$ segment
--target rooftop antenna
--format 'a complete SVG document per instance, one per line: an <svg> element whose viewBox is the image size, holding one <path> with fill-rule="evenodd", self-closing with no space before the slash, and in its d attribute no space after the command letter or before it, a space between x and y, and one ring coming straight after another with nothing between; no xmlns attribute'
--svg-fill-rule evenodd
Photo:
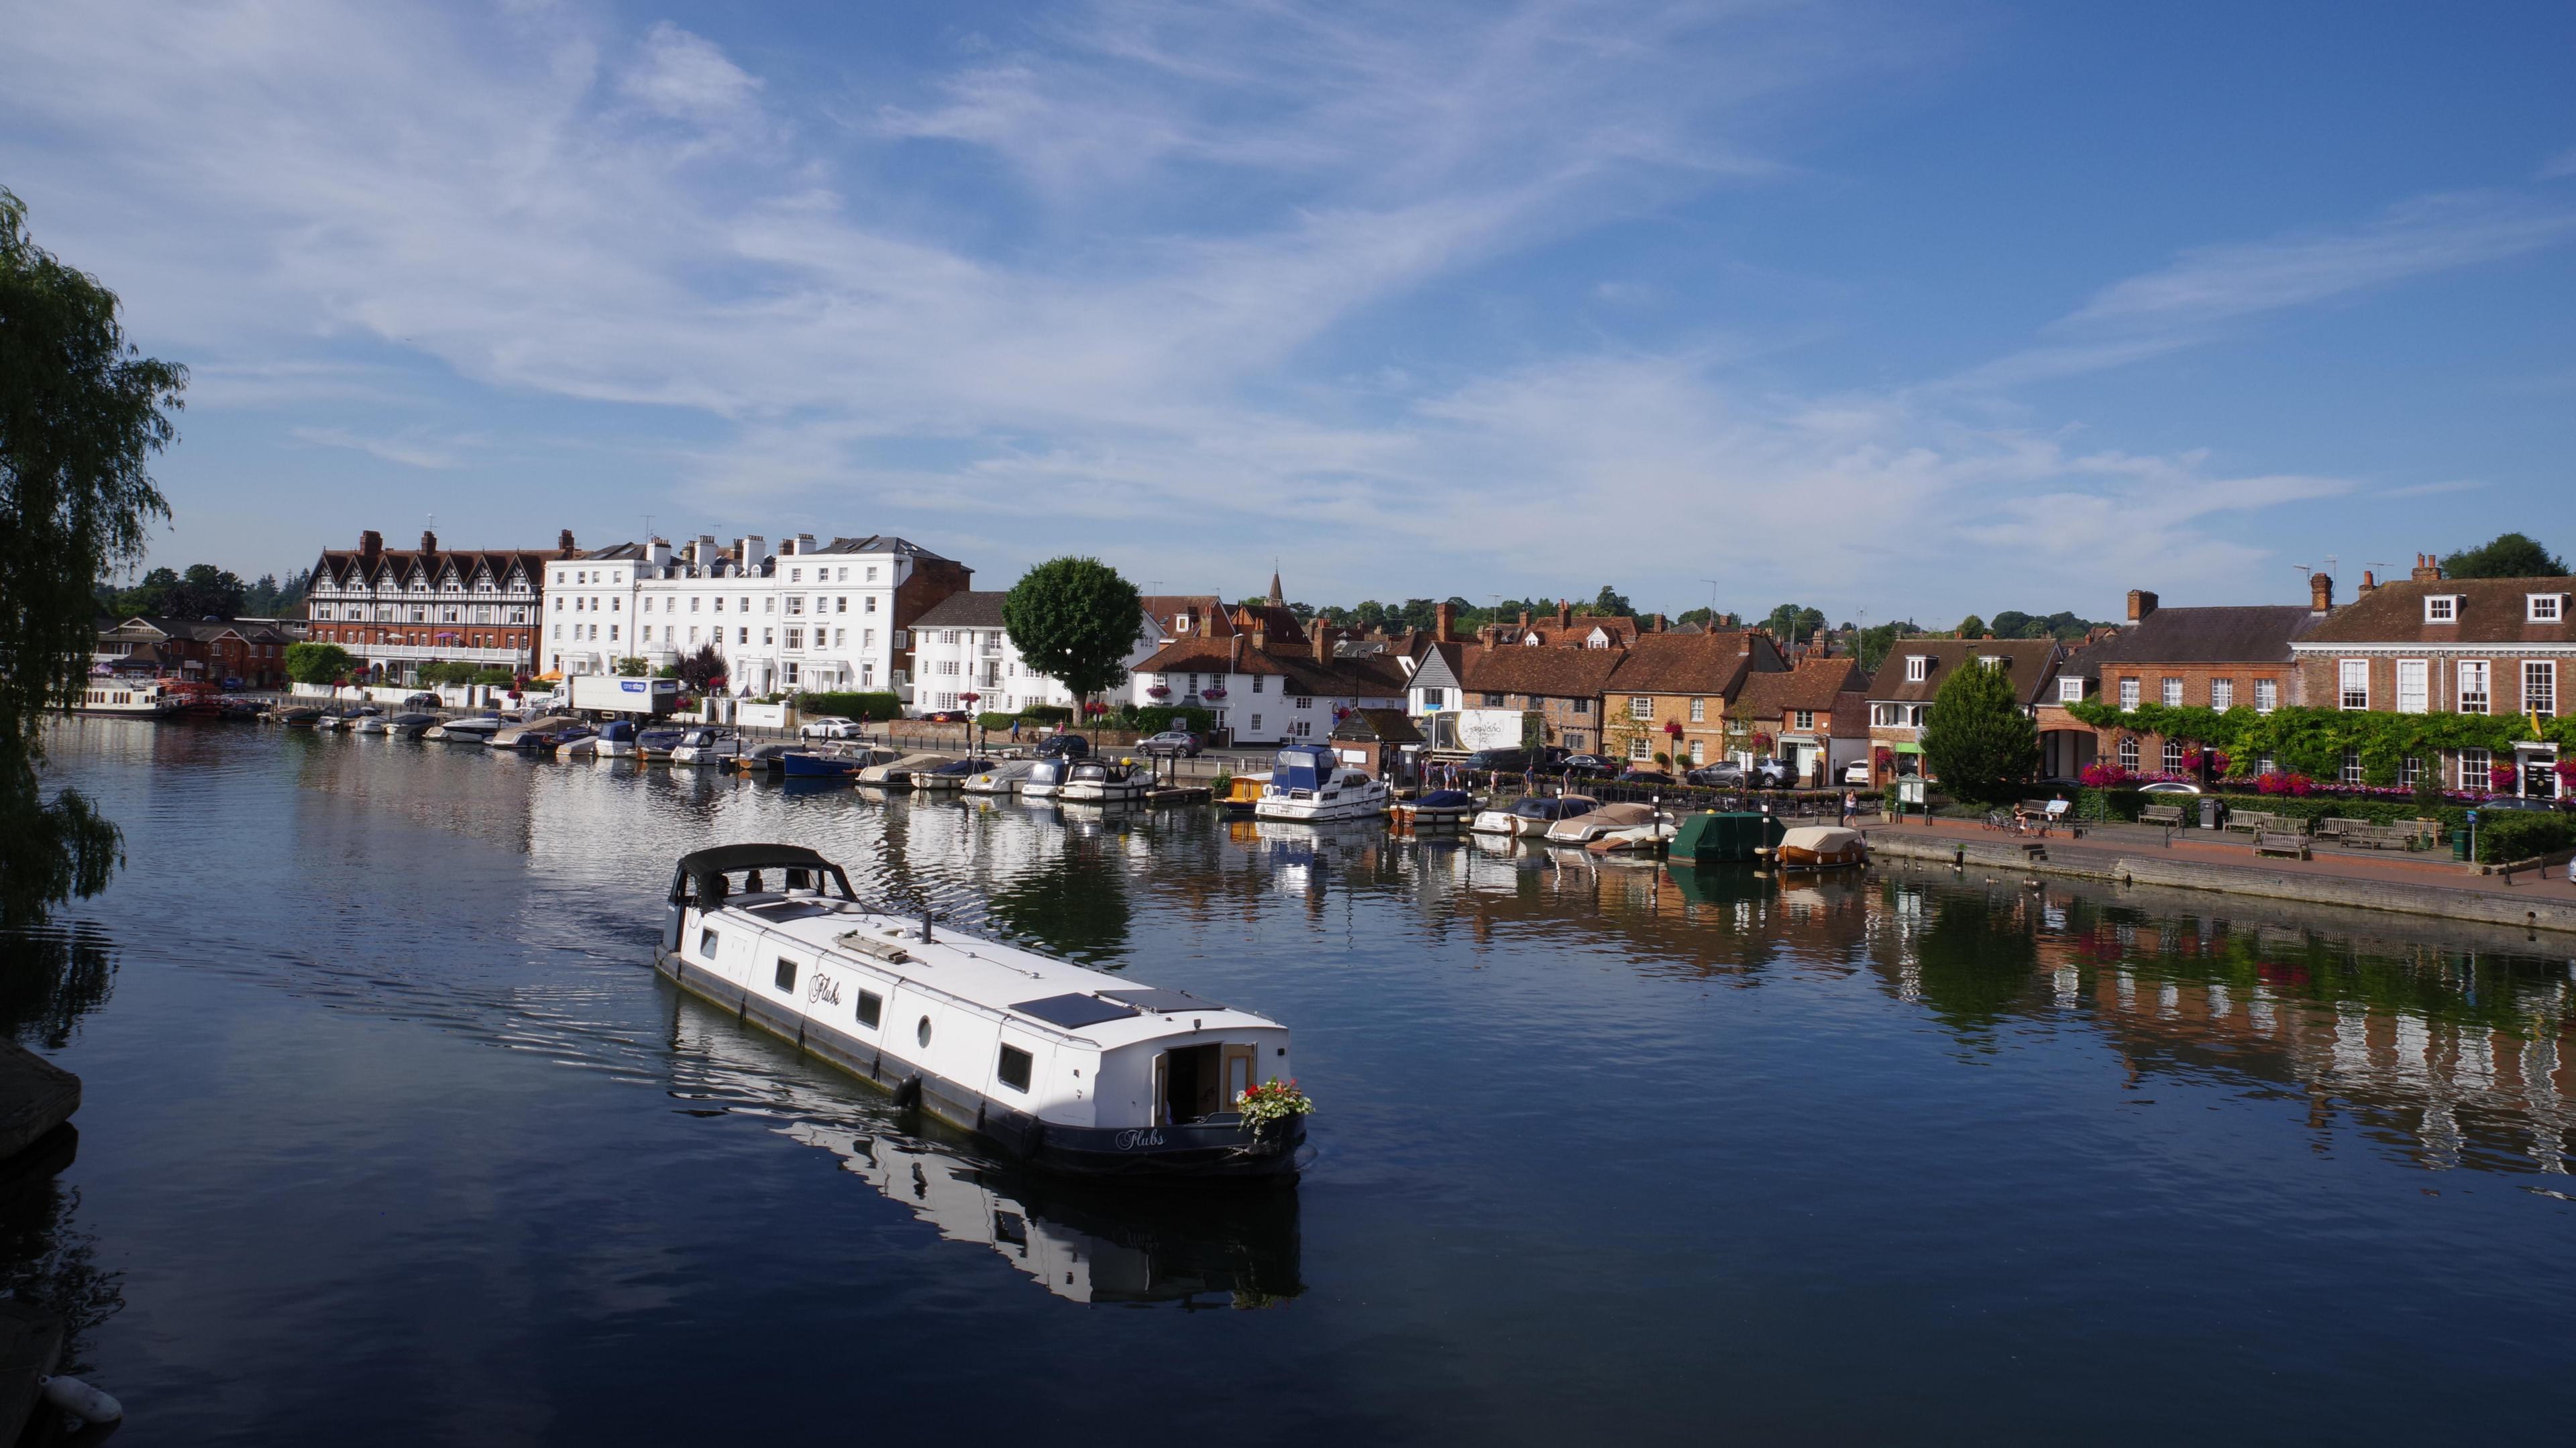
<svg viewBox="0 0 2576 1448"><path fill-rule="evenodd" d="M2330 577L2338 572L2339 558L2335 555L2329 555L2327 561L2327 571Z"/></svg>

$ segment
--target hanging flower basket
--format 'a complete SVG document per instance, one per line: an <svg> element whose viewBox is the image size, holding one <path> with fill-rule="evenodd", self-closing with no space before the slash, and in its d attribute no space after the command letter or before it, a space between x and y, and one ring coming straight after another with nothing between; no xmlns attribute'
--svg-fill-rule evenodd
<svg viewBox="0 0 2576 1448"><path fill-rule="evenodd" d="M2489 786L2493 793L2506 794L2514 791L2519 781L2519 771L2515 765L2498 762L2491 765L2489 772Z"/></svg>
<svg viewBox="0 0 2576 1448"><path fill-rule="evenodd" d="M1237 1097L1237 1107L1247 1128L1256 1136L1262 1135L1276 1123L1294 1116L1309 1114L1314 1110L1311 1099L1298 1090L1294 1078L1284 1084L1274 1077L1262 1084L1245 1090Z"/></svg>
<svg viewBox="0 0 2576 1448"><path fill-rule="evenodd" d="M1752 747L1756 753L1768 753L1774 745L1773 735L1764 731L1756 731L1751 736Z"/></svg>
<svg viewBox="0 0 2576 1448"><path fill-rule="evenodd" d="M1083 706L1083 710L1086 715L1096 717L1110 712L1109 706L1099 701L1086 701Z"/></svg>
<svg viewBox="0 0 2576 1448"><path fill-rule="evenodd" d="M1663 725L1663 732L1669 736L1678 737L1684 732L1682 724L1678 721L1668 720Z"/></svg>
<svg viewBox="0 0 2576 1448"><path fill-rule="evenodd" d="M1223 699L1227 692L1223 686L1211 686L1201 691L1201 697L1209 700Z"/></svg>
<svg viewBox="0 0 2576 1448"><path fill-rule="evenodd" d="M1149 697L1160 699L1169 697L1171 691L1167 686L1157 685L1149 687L1146 691Z"/></svg>

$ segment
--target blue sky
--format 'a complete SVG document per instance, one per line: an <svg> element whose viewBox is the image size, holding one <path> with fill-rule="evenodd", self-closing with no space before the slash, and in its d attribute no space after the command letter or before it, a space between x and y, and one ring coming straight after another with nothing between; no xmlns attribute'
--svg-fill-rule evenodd
<svg viewBox="0 0 2576 1448"><path fill-rule="evenodd" d="M775 5L0 3L0 180L27 201L39 239L120 291L138 342L195 370L180 443L158 469L177 516L152 561L285 571L371 527L474 547L693 535L898 532L974 565L988 587L1059 551L1092 552L1166 591L1258 592L1278 556L1292 594L1314 601L1628 590L1644 609L1812 603L1843 619L2069 608L2110 618L2133 585L2182 603L2302 599L2302 564L2358 572L2518 528L2576 549L2576 10L2550 5L1417 4Z"/></svg>

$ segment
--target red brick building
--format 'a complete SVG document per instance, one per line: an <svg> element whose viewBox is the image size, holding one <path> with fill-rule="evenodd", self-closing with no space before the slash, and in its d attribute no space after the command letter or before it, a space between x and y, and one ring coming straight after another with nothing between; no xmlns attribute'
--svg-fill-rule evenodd
<svg viewBox="0 0 2576 1448"><path fill-rule="evenodd" d="M304 607L309 639L343 646L366 667L392 678L407 678L421 663L449 661L533 673L547 562L579 556L570 530L563 531L554 550L442 550L434 533L423 532L418 550L386 549L379 531L365 530L355 550L324 550L314 567Z"/></svg>
<svg viewBox="0 0 2576 1448"><path fill-rule="evenodd" d="M1799 782L1820 785L1837 783L1846 764L1868 758L1867 677L1849 656L1813 656L1800 659L1787 671L1751 673L1728 712L1731 725L1752 733L1748 747L1756 754L1768 754L1789 765Z"/></svg>
<svg viewBox="0 0 2576 1448"><path fill-rule="evenodd" d="M2117 636L2086 647L2066 659L2051 693L2037 710L2045 777L2072 778L2095 762L2113 762L2133 773L2183 776L2194 772L2198 760L2190 742L2118 727L2098 729L2074 717L2064 705L2088 698L2126 709L2144 704L2217 709L2248 708L2264 713L2306 702L2303 679L2292 651L2294 643L2329 618L2333 581L2319 573L2311 579L2311 605L2162 607L2155 593L2132 589L2128 599L2128 627Z"/></svg>
<svg viewBox="0 0 2576 1448"><path fill-rule="evenodd" d="M285 687L284 651L301 637L291 626L277 620L199 620L138 616L101 631L93 656L93 671L151 673L160 677L199 681L225 688L267 690Z"/></svg>

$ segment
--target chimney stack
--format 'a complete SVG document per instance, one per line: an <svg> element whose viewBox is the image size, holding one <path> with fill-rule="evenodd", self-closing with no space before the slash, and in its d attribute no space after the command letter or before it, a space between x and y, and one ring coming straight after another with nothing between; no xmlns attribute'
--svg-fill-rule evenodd
<svg viewBox="0 0 2576 1448"><path fill-rule="evenodd" d="M1256 652L1267 652L1266 623L1256 616L1251 629L1251 647Z"/></svg>
<svg viewBox="0 0 2576 1448"><path fill-rule="evenodd" d="M2437 555L2419 552L2409 581L2420 583L2439 582L2443 576Z"/></svg>
<svg viewBox="0 0 2576 1448"><path fill-rule="evenodd" d="M1659 612L1652 616L1652 632L1663 633L1667 630L1666 616Z"/></svg>
<svg viewBox="0 0 2576 1448"><path fill-rule="evenodd" d="M1452 640L1455 617L1455 610L1453 605L1447 602L1442 602L1435 606L1435 618L1434 641L1445 642Z"/></svg>
<svg viewBox="0 0 2576 1448"><path fill-rule="evenodd" d="M1319 616L1309 627L1314 659L1320 665L1330 665L1333 661L1333 629Z"/></svg>
<svg viewBox="0 0 2576 1448"><path fill-rule="evenodd" d="M572 558L576 551L575 536L572 530L567 528L559 531L558 548L558 556L562 558Z"/></svg>
<svg viewBox="0 0 2576 1448"><path fill-rule="evenodd" d="M434 554L438 547L436 536L433 531L425 529L421 537L420 551L424 554Z"/></svg>
<svg viewBox="0 0 2576 1448"><path fill-rule="evenodd" d="M1571 628L1572 611L1569 600L1560 599L1557 627L1561 630L1566 630Z"/></svg>
<svg viewBox="0 0 2576 1448"><path fill-rule="evenodd" d="M361 557L370 563L381 556L383 549L382 534L376 530L363 530L361 536L359 551Z"/></svg>
<svg viewBox="0 0 2576 1448"><path fill-rule="evenodd" d="M1230 672L1241 673L1245 639L1238 633L1230 637ZM1258 634L1255 638L1256 648L1258 643Z"/></svg>
<svg viewBox="0 0 2576 1448"><path fill-rule="evenodd" d="M2330 614L2332 608L2333 578L2322 570L2311 574L2311 612L2320 617Z"/></svg>
<svg viewBox="0 0 2576 1448"><path fill-rule="evenodd" d="M2140 623L2155 612L2159 604L2158 594L2150 591L2133 589L2128 592L2128 622L2133 625Z"/></svg>
<svg viewBox="0 0 2576 1448"><path fill-rule="evenodd" d="M2360 584L2356 591L2357 596L2366 596L2374 592L2377 588L2373 571L2365 570Z"/></svg>
<svg viewBox="0 0 2576 1448"><path fill-rule="evenodd" d="M1532 616L1530 610L1524 608L1519 611L1518 619L1519 627L1522 631L1526 632L1530 626Z"/></svg>

